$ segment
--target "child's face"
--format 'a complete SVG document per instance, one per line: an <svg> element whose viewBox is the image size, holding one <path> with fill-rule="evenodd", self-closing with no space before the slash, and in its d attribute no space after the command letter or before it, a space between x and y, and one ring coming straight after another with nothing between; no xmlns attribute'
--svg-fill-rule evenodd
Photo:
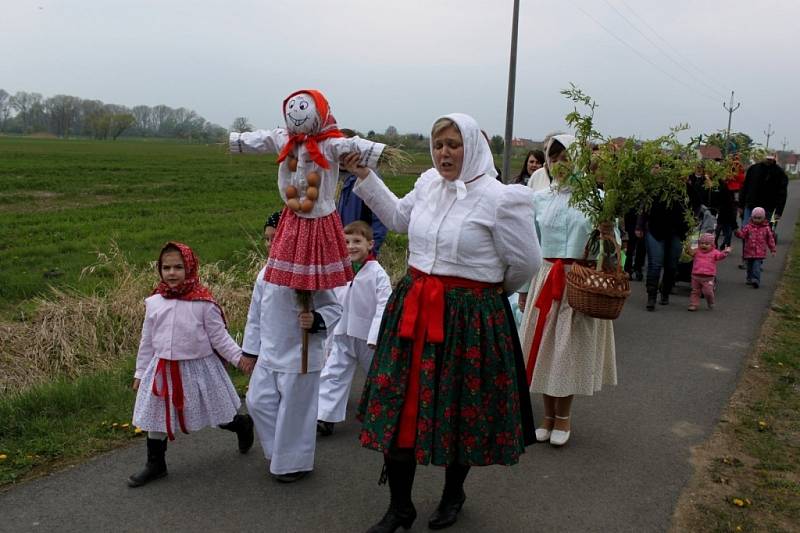
<svg viewBox="0 0 800 533"><path fill-rule="evenodd" d="M168 251L162 255L161 262L161 278L172 288L179 286L185 279L186 275L182 258L180 253L176 251Z"/></svg>
<svg viewBox="0 0 800 533"><path fill-rule="evenodd" d="M271 226L267 226L264 230L264 237L265 247L268 254L269 254L271 246L272 239L273 239L277 229Z"/></svg>
<svg viewBox="0 0 800 533"><path fill-rule="evenodd" d="M354 263L364 263L373 247L374 241L368 240L363 236L358 234L345 234L345 240L350 260Z"/></svg>
<svg viewBox="0 0 800 533"><path fill-rule="evenodd" d="M700 250L706 252L711 250L712 248L712 244L707 242L700 242L698 246Z"/></svg>
<svg viewBox="0 0 800 533"><path fill-rule="evenodd" d="M758 215L760 216L752 215L754 216L751 216L752 221L757 224L760 224L764 222L765 218L766 217Z"/></svg>

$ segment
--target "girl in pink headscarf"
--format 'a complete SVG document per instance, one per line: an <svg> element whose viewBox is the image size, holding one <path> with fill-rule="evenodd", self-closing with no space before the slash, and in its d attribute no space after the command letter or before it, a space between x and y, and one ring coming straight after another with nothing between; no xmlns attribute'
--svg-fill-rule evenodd
<svg viewBox="0 0 800 533"><path fill-rule="evenodd" d="M761 207L755 207L747 224L740 230L736 232L736 236L744 240L744 251L743 256L747 266L747 276L746 283L754 288L758 288L761 280L761 269L768 247L773 257L776 253L776 246L774 235L767 219L765 210Z"/></svg>

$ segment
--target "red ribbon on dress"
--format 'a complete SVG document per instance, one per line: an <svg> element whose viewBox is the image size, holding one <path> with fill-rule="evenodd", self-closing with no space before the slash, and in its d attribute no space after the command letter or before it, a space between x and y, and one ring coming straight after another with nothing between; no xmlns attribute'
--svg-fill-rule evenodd
<svg viewBox="0 0 800 533"><path fill-rule="evenodd" d="M566 285L566 280L564 266L564 260L560 259L555 259L546 279L534 304L539 310L535 327L533 340L529 354L526 370L528 387L530 386L534 369L542 339L545 324L553 303L556 300L561 301L563 296Z"/></svg>
<svg viewBox="0 0 800 533"><path fill-rule="evenodd" d="M172 430L171 419L171 402L175 407L177 414L180 428L183 433L188 434L185 425L184 412L184 396L182 384L182 380L178 361L172 361L164 359L159 359L156 370L153 382L152 389L153 394L158 397L164 398L165 406L165 418L167 433L169 440L175 440ZM172 398L170 399L167 371L168 367L173 386ZM160 375L162 382L162 390L159 392L157 383Z"/></svg>
<svg viewBox="0 0 800 533"><path fill-rule="evenodd" d="M404 300L399 330L400 339L409 339L413 341L408 381L398 427L397 448L413 448L416 440L419 399L421 361L425 343L441 344L444 340L445 291L454 288L482 289L497 286L497 284L447 276L428 275L412 267L408 270L414 281Z"/></svg>

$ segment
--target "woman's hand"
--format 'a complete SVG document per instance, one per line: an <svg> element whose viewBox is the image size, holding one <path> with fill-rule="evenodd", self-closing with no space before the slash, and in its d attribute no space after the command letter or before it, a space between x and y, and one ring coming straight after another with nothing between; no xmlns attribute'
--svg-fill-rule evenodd
<svg viewBox="0 0 800 533"><path fill-rule="evenodd" d="M137 391L140 385L140 381L141 381L139 378L135 378L133 381L132 386L132 390Z"/></svg>
<svg viewBox="0 0 800 533"><path fill-rule="evenodd" d="M367 167L359 165L361 154L358 152L352 152L343 155L340 159L340 167L355 175L360 179L364 179L368 176L370 171Z"/></svg>
<svg viewBox="0 0 800 533"><path fill-rule="evenodd" d="M598 230L602 239L613 239L614 235L614 222L601 222L598 226Z"/></svg>

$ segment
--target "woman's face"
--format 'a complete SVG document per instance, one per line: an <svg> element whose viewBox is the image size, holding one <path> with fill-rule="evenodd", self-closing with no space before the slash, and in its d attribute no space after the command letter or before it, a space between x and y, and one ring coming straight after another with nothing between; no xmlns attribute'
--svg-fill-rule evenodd
<svg viewBox="0 0 800 533"><path fill-rule="evenodd" d="M459 177L463 163L464 153L463 141L460 133L456 128L451 126L443 130L432 139L434 165L441 176L448 181L454 181Z"/></svg>
<svg viewBox="0 0 800 533"><path fill-rule="evenodd" d="M569 176L571 169L569 163L569 156L567 150L563 150L552 162L550 168L552 176L560 182L563 182Z"/></svg>
<svg viewBox="0 0 800 533"><path fill-rule="evenodd" d="M537 170L543 166L541 162L537 160L535 156L532 153L528 158L526 165L528 174L531 175Z"/></svg>

